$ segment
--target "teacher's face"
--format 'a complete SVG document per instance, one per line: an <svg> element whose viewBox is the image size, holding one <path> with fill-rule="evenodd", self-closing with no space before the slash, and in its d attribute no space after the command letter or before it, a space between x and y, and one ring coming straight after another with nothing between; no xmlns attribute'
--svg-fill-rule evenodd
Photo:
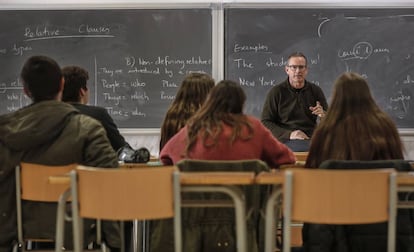
<svg viewBox="0 0 414 252"><path fill-rule="evenodd" d="M308 71L306 62L305 58L301 57L293 57L289 59L288 63L285 68L286 73L289 77L289 81L291 85L295 88L302 88L304 85L305 79L307 75Z"/></svg>

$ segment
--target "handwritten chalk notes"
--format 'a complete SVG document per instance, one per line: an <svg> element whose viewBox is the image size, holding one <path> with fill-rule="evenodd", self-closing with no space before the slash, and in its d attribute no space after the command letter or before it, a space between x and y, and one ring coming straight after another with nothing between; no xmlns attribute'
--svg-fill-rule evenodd
<svg viewBox="0 0 414 252"><path fill-rule="evenodd" d="M410 36L414 31L414 9L406 8L402 9L378 8L336 8L315 9L311 8L301 9L277 8L255 9L230 7L225 9L225 78L237 80L247 93L247 101L246 112L260 117L265 97L269 89L287 78L284 68L287 62L287 58L292 52L299 51L304 53L308 58L309 71L307 79L319 85L324 91L329 100L331 96L333 84L338 75L346 71L352 71L357 72L367 79L371 86L371 90L377 102L395 121L400 128L414 128L414 36Z"/></svg>
<svg viewBox="0 0 414 252"><path fill-rule="evenodd" d="M17 110L31 102L22 92L22 83L19 76L22 65L27 58L33 55L46 55L55 59L62 67L68 65L78 65L87 69L89 73L90 104L105 107L120 128L159 128L169 105L174 98L183 78L190 72L203 72L212 74L212 47L211 8L191 8L187 9L127 9L65 10L4 10L0 11L0 81L0 113L2 114Z"/></svg>

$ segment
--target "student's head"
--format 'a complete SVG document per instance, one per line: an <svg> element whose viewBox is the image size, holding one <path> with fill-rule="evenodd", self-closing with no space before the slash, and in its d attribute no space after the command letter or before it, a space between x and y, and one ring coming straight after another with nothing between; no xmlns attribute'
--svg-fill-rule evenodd
<svg viewBox="0 0 414 252"><path fill-rule="evenodd" d="M188 120L200 107L204 102L208 94L215 84L215 80L207 74L201 73L191 73L184 78L178 90L175 98L168 110L161 127L160 150L170 138L176 134L182 127L184 127Z"/></svg>
<svg viewBox="0 0 414 252"><path fill-rule="evenodd" d="M185 152L187 155L194 145L201 133L204 144L208 143L211 148L219 142L224 123L232 127L232 133L228 141L232 142L238 139L249 139L253 134L253 129L247 117L243 112L244 102L245 104L246 96L240 85L233 81L229 80L223 80L218 83L210 92L204 104L188 122L188 141ZM242 130L246 127L246 131Z"/></svg>
<svg viewBox="0 0 414 252"><path fill-rule="evenodd" d="M216 113L220 114L225 113L239 114L243 113L243 109L246 98L246 96L243 90L240 85L233 81L229 80L222 80L211 90L202 109L204 111L207 113Z"/></svg>
<svg viewBox="0 0 414 252"><path fill-rule="evenodd" d="M356 73L347 72L340 75L335 82L333 90L332 101L330 107L332 110L345 115L353 113L361 113L361 107L365 111L370 111L379 109L374 99L371 94L368 83L363 77Z"/></svg>
<svg viewBox="0 0 414 252"><path fill-rule="evenodd" d="M395 124L389 116L379 108L372 96L367 81L359 74L347 72L340 75L334 83L334 88L330 106L325 116L317 127L312 137L311 144L306 165L309 167L318 167L322 161L329 159L350 160L369 160L392 159L403 159L403 148L399 134Z"/></svg>
<svg viewBox="0 0 414 252"><path fill-rule="evenodd" d="M289 81L292 86L296 88L302 88L306 77L308 72L307 63L307 59L305 55L303 53L299 52L295 52L288 56L287 63L285 67L285 70L289 78Z"/></svg>
<svg viewBox="0 0 414 252"><path fill-rule="evenodd" d="M63 88L64 82L61 71L60 67L56 61L46 56L33 56L26 60L24 64L20 74L23 81L24 89L24 93L31 98L33 102L38 102L48 100L61 100L61 92Z"/></svg>
<svg viewBox="0 0 414 252"><path fill-rule="evenodd" d="M65 80L65 86L63 91L62 100L65 102L79 102L85 104L88 102L88 91L87 84L89 77L88 72L84 69L80 67L76 66L67 66L62 69L62 73Z"/></svg>
<svg viewBox="0 0 414 252"><path fill-rule="evenodd" d="M215 82L209 75L202 73L192 73L187 75L182 82L178 91L175 98L174 103L179 103L183 106L188 108L194 111L198 109L204 101L206 99L207 95L214 86Z"/></svg>

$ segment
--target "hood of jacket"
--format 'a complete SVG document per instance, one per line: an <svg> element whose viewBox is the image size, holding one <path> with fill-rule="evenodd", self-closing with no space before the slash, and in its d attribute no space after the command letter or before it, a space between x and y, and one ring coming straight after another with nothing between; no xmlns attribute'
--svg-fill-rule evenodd
<svg viewBox="0 0 414 252"><path fill-rule="evenodd" d="M15 112L0 116L0 141L12 151L24 151L53 140L59 135L66 126L68 121L74 114L80 113L72 106L63 102L52 100L54 101L45 101L34 103Z"/></svg>

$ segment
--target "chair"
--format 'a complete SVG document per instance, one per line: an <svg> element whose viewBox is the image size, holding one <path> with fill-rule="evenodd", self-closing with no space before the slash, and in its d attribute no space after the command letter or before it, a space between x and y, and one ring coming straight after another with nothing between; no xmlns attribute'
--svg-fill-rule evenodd
<svg viewBox="0 0 414 252"><path fill-rule="evenodd" d="M248 251L248 239L253 236L248 230L246 226L246 217L252 224L251 226L256 227L260 217L259 213L266 196L268 192L267 188L261 188L254 184L254 176L260 172L270 170L266 163L260 160L234 160L230 161L216 160L194 160L186 159L176 163L182 174L182 181L181 186L183 194L182 206L187 207L193 207L197 204L190 203L204 200L204 204L198 204L201 207L217 207L234 208L235 212L231 210L227 211L225 209L209 210L209 216L213 216L212 211L216 211L222 218L226 217L235 219L236 227L236 241L237 251ZM202 174L199 184L195 183L191 184L183 183L183 179L187 180L188 175L195 174ZM206 212L203 210L191 209L191 216L197 216L204 219ZM225 176L230 176L230 180L226 183L221 175L224 171ZM213 182L216 173L218 177L222 177L223 181ZM209 183L208 176L214 177ZM246 181L245 179L250 173L250 177ZM256 229L257 233L261 230ZM246 206L249 208L246 212ZM240 181L237 177L240 176Z"/></svg>
<svg viewBox="0 0 414 252"><path fill-rule="evenodd" d="M392 169L335 170L313 169L293 169L286 171L285 175L283 199L284 205L283 252L290 252L290 241L291 237L290 226L292 220L321 224L363 224L383 222L388 221L388 252L395 251L396 227L396 205L397 201L396 172Z"/></svg>
<svg viewBox="0 0 414 252"><path fill-rule="evenodd" d="M61 195L64 194L68 195L69 183L50 183L49 178L51 176L63 176L76 168L75 164L64 165L60 166L52 166L21 162L15 169L16 185L16 196L17 218L18 242L14 247L12 251L17 251L19 247L25 251L28 241L42 242L46 241L51 242L56 242L56 248L63 248L63 232L58 234L59 239L55 241L54 237L40 237L32 234L27 236L24 231L23 208L23 200L38 202L53 202L57 203ZM60 226L63 227L64 223L56 222L56 231L63 230ZM58 220L59 216L55 219ZM63 218L60 219L64 222Z"/></svg>
<svg viewBox="0 0 414 252"><path fill-rule="evenodd" d="M179 183L179 174L175 166L161 167L145 167L138 169L127 169L95 168L82 166L78 166L77 169L71 172L72 210L74 234L74 250L78 252L82 251L82 232L83 218L99 219L106 220L119 220L123 221L132 220L148 220L168 218L174 218L175 251L181 252L182 243L181 240L181 217Z"/></svg>

